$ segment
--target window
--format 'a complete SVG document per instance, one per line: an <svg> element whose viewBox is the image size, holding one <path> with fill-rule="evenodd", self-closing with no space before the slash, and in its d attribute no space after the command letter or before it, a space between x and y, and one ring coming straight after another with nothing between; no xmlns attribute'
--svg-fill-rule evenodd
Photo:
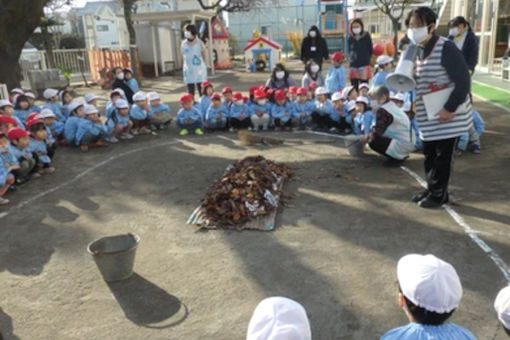
<svg viewBox="0 0 510 340"><path fill-rule="evenodd" d="M379 33L379 24L371 24L369 30L370 28L370 32L371 34L375 33Z"/></svg>
<svg viewBox="0 0 510 340"><path fill-rule="evenodd" d="M109 26L107 25L97 25L96 28L98 32L105 32L109 31Z"/></svg>

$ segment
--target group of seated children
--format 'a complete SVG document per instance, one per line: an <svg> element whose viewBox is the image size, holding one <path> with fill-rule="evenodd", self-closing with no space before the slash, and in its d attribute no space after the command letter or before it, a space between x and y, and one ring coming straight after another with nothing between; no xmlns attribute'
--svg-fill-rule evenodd
<svg viewBox="0 0 510 340"><path fill-rule="evenodd" d="M43 93L46 102L42 108L35 105L35 95L15 88L11 93L12 100L0 100L0 205L8 204L9 200L3 197L8 190L17 190L16 185L23 184L31 179L55 171L52 162L57 145L78 146L84 153L91 147L97 147L112 143L117 143L119 139L130 139L137 134L156 134L156 130L163 128L171 123L170 108L161 102L159 95L155 92L146 93L139 91L133 96L134 104L130 107L121 89L112 90L106 109L106 117L101 117L97 105L98 97L92 94L85 95L83 99L74 99L69 91L60 91L53 89L46 89Z"/></svg>

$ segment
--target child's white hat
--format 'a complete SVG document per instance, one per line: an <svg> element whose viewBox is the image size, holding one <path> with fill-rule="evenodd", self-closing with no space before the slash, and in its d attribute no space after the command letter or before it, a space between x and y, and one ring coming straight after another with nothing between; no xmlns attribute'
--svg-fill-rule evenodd
<svg viewBox="0 0 510 340"><path fill-rule="evenodd" d="M79 107L85 105L85 104L86 103L81 100L75 100L70 103L68 108L69 110L69 112L73 112L75 110Z"/></svg>
<svg viewBox="0 0 510 340"><path fill-rule="evenodd" d="M264 340L268 339L275 340L285 340L289 339L298 340L311 340L311 331L306 311L302 305L295 301L284 297L270 297L261 301L256 308L250 320L247 332L246 340Z"/></svg>
<svg viewBox="0 0 510 340"><path fill-rule="evenodd" d="M365 88L368 89L370 88L368 83L364 82L365 83L361 83L359 86L359 89Z"/></svg>
<svg viewBox="0 0 510 340"><path fill-rule="evenodd" d="M325 87L321 86L319 87L315 90L315 94L318 95L324 95L328 94L328 90Z"/></svg>
<svg viewBox="0 0 510 340"><path fill-rule="evenodd" d="M376 63L379 65L385 65L390 63L393 62L394 59L393 58L386 55L382 55L378 57L377 56Z"/></svg>
<svg viewBox="0 0 510 340"><path fill-rule="evenodd" d="M352 100L348 102L346 106L347 111L349 112L356 109L356 102L353 100Z"/></svg>
<svg viewBox="0 0 510 340"><path fill-rule="evenodd" d="M13 104L8 100L4 99L0 99L0 107L9 106L13 107Z"/></svg>
<svg viewBox="0 0 510 340"><path fill-rule="evenodd" d="M46 99L50 99L55 96L59 94L58 90L51 88L47 88L49 89L45 89L43 93L43 97Z"/></svg>
<svg viewBox="0 0 510 340"><path fill-rule="evenodd" d="M353 89L355 87L351 86L348 86L344 88L342 92L342 95L345 100L347 99L349 94Z"/></svg>
<svg viewBox="0 0 510 340"><path fill-rule="evenodd" d="M494 307L497 313L498 318L505 328L510 330L510 286L508 286L499 291L494 303Z"/></svg>
<svg viewBox="0 0 510 340"><path fill-rule="evenodd" d="M29 98L34 99L36 99L36 97L34 93L30 92L25 92L24 95Z"/></svg>
<svg viewBox="0 0 510 340"><path fill-rule="evenodd" d="M150 92L147 95L147 99L148 97L149 101L158 100L160 99L160 97L158 93L156 92Z"/></svg>
<svg viewBox="0 0 510 340"><path fill-rule="evenodd" d="M84 107L84 114L86 115L97 114L99 112L97 108L95 106L87 104L85 104Z"/></svg>
<svg viewBox="0 0 510 340"><path fill-rule="evenodd" d="M390 94L390 99L394 100L401 101L403 102L405 99L405 95L401 92L396 93L392 92Z"/></svg>
<svg viewBox="0 0 510 340"><path fill-rule="evenodd" d="M124 90L121 89L121 88L117 88L113 90L112 91L110 95L110 96L115 93L116 93L123 97L125 96L125 94Z"/></svg>
<svg viewBox="0 0 510 340"><path fill-rule="evenodd" d="M402 294L410 301L414 304L429 311L442 314L451 312L458 307L463 293L460 280L453 266L433 255L408 254L400 259L397 266L397 275Z"/></svg>
<svg viewBox="0 0 510 340"><path fill-rule="evenodd" d="M342 93L337 91L338 92L333 93L331 99L332 101L336 101L344 99L343 98L343 97Z"/></svg>
<svg viewBox="0 0 510 340"><path fill-rule="evenodd" d="M129 108L129 105L127 101L123 99L117 99L119 100L115 101L115 107L118 109L122 109Z"/></svg>
<svg viewBox="0 0 510 340"><path fill-rule="evenodd" d="M142 91L139 91L135 93L132 98L133 98L133 101L145 101L147 99L147 95L146 93Z"/></svg>
<svg viewBox="0 0 510 340"><path fill-rule="evenodd" d="M45 108L46 109L42 109L40 113L37 116L37 118L41 119L48 118L56 118L56 116L51 109Z"/></svg>
<svg viewBox="0 0 510 340"><path fill-rule="evenodd" d="M11 94L13 94L14 93L23 95L24 93L24 91L20 88L15 88L11 90Z"/></svg>
<svg viewBox="0 0 510 340"><path fill-rule="evenodd" d="M363 103L367 105L367 106L369 105L369 101L367 97L363 96L359 96L357 97L355 102L358 103Z"/></svg>
<svg viewBox="0 0 510 340"><path fill-rule="evenodd" d="M94 94L88 93L89 94L85 94L84 98L86 103L88 103L94 100L100 98Z"/></svg>

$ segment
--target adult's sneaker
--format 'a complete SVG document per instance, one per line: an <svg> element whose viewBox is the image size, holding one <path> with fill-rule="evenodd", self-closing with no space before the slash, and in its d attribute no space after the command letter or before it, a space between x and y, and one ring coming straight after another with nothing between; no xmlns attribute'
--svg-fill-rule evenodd
<svg viewBox="0 0 510 340"><path fill-rule="evenodd" d="M481 152L481 145L478 143L473 143L471 147L472 152L475 154L480 154Z"/></svg>
<svg viewBox="0 0 510 340"><path fill-rule="evenodd" d="M430 193L429 190L426 189L414 195L411 200L415 203L418 203L427 197L429 194Z"/></svg>

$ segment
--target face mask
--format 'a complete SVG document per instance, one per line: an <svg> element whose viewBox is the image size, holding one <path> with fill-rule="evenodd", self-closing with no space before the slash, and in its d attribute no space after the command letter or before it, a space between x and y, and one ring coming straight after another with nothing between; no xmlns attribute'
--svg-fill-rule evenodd
<svg viewBox="0 0 510 340"><path fill-rule="evenodd" d="M316 31L311 31L310 30L309 35L311 38L315 38L317 35Z"/></svg>
<svg viewBox="0 0 510 340"><path fill-rule="evenodd" d="M235 100L235 105L240 106L244 104L244 101L242 100L237 100L236 102Z"/></svg>
<svg viewBox="0 0 510 340"><path fill-rule="evenodd" d="M191 39L193 35L190 33L192 32L186 31L184 33L185 38L190 39Z"/></svg>
<svg viewBox="0 0 510 340"><path fill-rule="evenodd" d="M354 34L360 34L361 32L361 28L353 28L352 31Z"/></svg>
<svg viewBox="0 0 510 340"><path fill-rule="evenodd" d="M428 28L429 27L426 26L422 27L412 29L410 27L407 34L410 40L416 44L419 44L423 42L427 38L428 34Z"/></svg>
<svg viewBox="0 0 510 340"><path fill-rule="evenodd" d="M285 72L283 71L279 71L275 73L277 79L283 79L285 75Z"/></svg>
<svg viewBox="0 0 510 340"><path fill-rule="evenodd" d="M454 27L449 30L449 35L453 36L455 37L459 35L459 32L458 27Z"/></svg>
<svg viewBox="0 0 510 340"><path fill-rule="evenodd" d="M313 73L315 73L319 71L319 66L317 65L312 65L310 69Z"/></svg>
<svg viewBox="0 0 510 340"><path fill-rule="evenodd" d="M124 79L124 73L120 72L122 73L119 73L116 75L117 79L122 80Z"/></svg>
<svg viewBox="0 0 510 340"><path fill-rule="evenodd" d="M262 106L266 104L266 100L264 99L260 99L258 102L259 105Z"/></svg>

